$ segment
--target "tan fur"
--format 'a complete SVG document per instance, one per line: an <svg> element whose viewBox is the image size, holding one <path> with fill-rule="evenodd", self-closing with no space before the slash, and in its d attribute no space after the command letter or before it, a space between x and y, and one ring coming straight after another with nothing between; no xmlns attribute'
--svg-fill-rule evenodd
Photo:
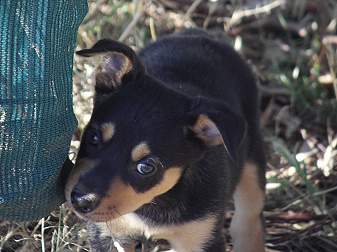
<svg viewBox="0 0 337 252"><path fill-rule="evenodd" d="M111 140L115 132L115 125L113 123L109 122L110 123L103 123L101 126L102 138L103 142L107 142Z"/></svg>
<svg viewBox="0 0 337 252"><path fill-rule="evenodd" d="M106 223L100 223L99 225L103 235L110 235L114 233L121 235L144 235L148 238L151 238L155 240L162 239L169 241L172 246L172 252L202 252L206 241L211 239L216 222L216 218L214 216L210 216L200 219L181 224L157 227L149 226L137 216L135 214L131 213Z"/></svg>
<svg viewBox="0 0 337 252"><path fill-rule="evenodd" d="M166 192L174 186L177 182L181 175L181 169L178 167L173 167L166 170L164 174L163 178L160 183L156 185L147 191L143 193L139 193L134 190L131 186L124 183L121 179L117 177L111 184L110 188L106 196L102 200L100 204L96 210L86 216L93 221L108 221L112 219L116 218L122 215L132 212L140 207L145 204L150 202L155 197Z"/></svg>
<svg viewBox="0 0 337 252"><path fill-rule="evenodd" d="M172 228L167 228L165 235L172 245L174 251L181 252L202 252L204 247L205 243L211 239L216 220L215 217L207 217L207 218L190 222L185 224L180 225L171 227Z"/></svg>
<svg viewBox="0 0 337 252"><path fill-rule="evenodd" d="M216 125L208 116L202 114L200 115L199 115L197 120L192 129L196 134L196 136L203 140L206 144L211 145L215 145L224 144L223 138L222 138L221 134Z"/></svg>
<svg viewBox="0 0 337 252"><path fill-rule="evenodd" d="M141 142L133 148L131 153L131 157L134 162L136 162L143 158L151 153L149 146L144 142Z"/></svg>
<svg viewBox="0 0 337 252"><path fill-rule="evenodd" d="M235 213L231 224L230 231L233 239L234 249L235 252L264 252L264 245L263 230L260 215L263 208L265 195L263 190L260 188L258 180L258 167L253 163L247 162L244 167L239 183L234 193L234 197Z"/></svg>

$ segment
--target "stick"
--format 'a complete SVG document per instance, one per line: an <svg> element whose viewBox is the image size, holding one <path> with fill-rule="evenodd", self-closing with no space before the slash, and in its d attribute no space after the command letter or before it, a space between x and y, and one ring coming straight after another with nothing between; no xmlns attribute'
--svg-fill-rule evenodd
<svg viewBox="0 0 337 252"><path fill-rule="evenodd" d="M254 16L265 13L269 13L272 10L281 6L285 4L286 1L284 0L276 0L261 6L259 6L253 9L239 10L234 12L232 16L229 20L227 24L225 24L225 26L226 30L227 30L234 25L240 23L243 18L247 17Z"/></svg>
<svg viewBox="0 0 337 252"><path fill-rule="evenodd" d="M143 0L137 0L135 4L137 6L137 10L132 20L125 29L121 35L118 40L121 42L123 42L130 34L133 29L137 24L141 17L143 16L144 12L144 4Z"/></svg>
<svg viewBox="0 0 337 252"><path fill-rule="evenodd" d="M195 11L197 7L201 4L202 0L195 0L187 11L183 18L184 22L185 21L190 18L191 14Z"/></svg>

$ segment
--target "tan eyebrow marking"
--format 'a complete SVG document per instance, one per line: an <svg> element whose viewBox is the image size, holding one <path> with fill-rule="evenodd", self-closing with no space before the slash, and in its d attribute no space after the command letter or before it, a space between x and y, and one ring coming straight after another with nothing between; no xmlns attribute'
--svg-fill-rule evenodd
<svg viewBox="0 0 337 252"><path fill-rule="evenodd" d="M104 123L101 125L101 129L103 142L107 142L112 139L113 136L115 132L115 125L113 123L109 122L108 123Z"/></svg>
<svg viewBox="0 0 337 252"><path fill-rule="evenodd" d="M143 158L151 153L149 146L144 142L141 142L132 149L131 156L132 160L135 162Z"/></svg>

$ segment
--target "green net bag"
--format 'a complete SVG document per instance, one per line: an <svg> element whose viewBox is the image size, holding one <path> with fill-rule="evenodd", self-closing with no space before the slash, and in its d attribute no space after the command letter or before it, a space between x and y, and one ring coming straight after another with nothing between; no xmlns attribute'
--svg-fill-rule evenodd
<svg viewBox="0 0 337 252"><path fill-rule="evenodd" d="M72 68L77 29L87 11L87 0L0 0L0 219L23 221L36 219L46 215L63 201L63 190L60 180L61 168L66 158L72 134L76 126L76 122L72 108Z"/></svg>

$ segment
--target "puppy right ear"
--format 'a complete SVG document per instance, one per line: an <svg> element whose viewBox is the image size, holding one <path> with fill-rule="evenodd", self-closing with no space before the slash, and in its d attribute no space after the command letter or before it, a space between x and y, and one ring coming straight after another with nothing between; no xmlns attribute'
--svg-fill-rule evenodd
<svg viewBox="0 0 337 252"><path fill-rule="evenodd" d="M189 128L194 132L194 136L203 142L205 145L210 146L223 145L228 153L228 156L232 161L237 162L239 156L241 145L245 142L247 127L246 122L242 116L230 108L226 103L202 97L198 97L193 99L190 106L190 110L187 114L189 123Z"/></svg>
<svg viewBox="0 0 337 252"><path fill-rule="evenodd" d="M95 79L96 83L95 84L96 96L99 95L109 94L118 90L118 88L133 80L138 76L144 72L144 68L137 56L135 52L129 47L119 42L112 40L104 39L97 42L92 48L88 49L84 49L76 52L76 54L81 56L88 57L100 55L102 56L101 63L96 69Z"/></svg>

